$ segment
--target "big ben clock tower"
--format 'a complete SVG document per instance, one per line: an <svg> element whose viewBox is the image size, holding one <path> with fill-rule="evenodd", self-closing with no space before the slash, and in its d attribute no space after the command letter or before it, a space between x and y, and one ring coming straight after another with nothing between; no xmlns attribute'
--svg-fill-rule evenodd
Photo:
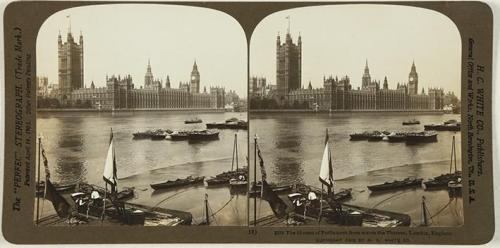
<svg viewBox="0 0 500 248"><path fill-rule="evenodd" d="M414 63L415 62L413 62L410 73L409 74L408 91L410 95L414 95L418 94L418 75L416 71L416 67Z"/></svg>
<svg viewBox="0 0 500 248"><path fill-rule="evenodd" d="M190 92L199 93L200 91L200 74L197 67L196 61L195 60L193 67L193 69L191 73L190 84Z"/></svg>

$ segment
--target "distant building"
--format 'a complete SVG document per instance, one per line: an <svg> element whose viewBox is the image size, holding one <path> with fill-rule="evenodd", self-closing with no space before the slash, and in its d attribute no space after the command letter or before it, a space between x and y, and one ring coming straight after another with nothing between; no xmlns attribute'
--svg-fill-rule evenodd
<svg viewBox="0 0 500 248"><path fill-rule="evenodd" d="M49 84L47 88L48 96L51 97L57 97L58 94L59 96L59 85L57 84L52 84L54 83L50 84Z"/></svg>
<svg viewBox="0 0 500 248"><path fill-rule="evenodd" d="M252 94L254 96L260 96L262 97L266 95L266 91L265 93L266 87L266 78L264 77L255 77L255 76L250 78L250 85L249 83L250 89L250 94Z"/></svg>
<svg viewBox="0 0 500 248"><path fill-rule="evenodd" d="M214 106L219 109L224 108L226 103L225 100L225 89L222 87L210 87L210 95L214 96L215 97L215 101Z"/></svg>
<svg viewBox="0 0 500 248"><path fill-rule="evenodd" d="M412 64L411 70L409 74L408 89L408 93L411 95L417 95L418 93L418 75L416 71L416 67L414 61Z"/></svg>
<svg viewBox="0 0 500 248"><path fill-rule="evenodd" d="M180 83L179 89L171 88L169 75L165 81L165 86L163 86L163 80L154 78L150 61L148 60L144 81L144 88L135 88L131 75L106 77L106 87L96 88L94 82L87 88L83 82L83 36L80 34L80 44L75 43L70 31L68 33L67 42L63 44L60 33L58 39L59 53L59 85L48 85L48 79L44 78L37 79L38 83L37 96L48 96L59 99L62 106L89 107L108 110L123 109L187 109L191 108L200 109L223 109L225 104L225 89L220 87L211 87L209 92L200 93L200 74L195 61L189 83Z"/></svg>
<svg viewBox="0 0 500 248"><path fill-rule="evenodd" d="M366 59L366 62L363 75L362 78L362 89L365 90L371 91L375 91L380 89L380 83L381 82L373 80L372 82L371 76L369 72L368 62Z"/></svg>
<svg viewBox="0 0 500 248"><path fill-rule="evenodd" d="M422 88L422 93L418 94L418 75L414 61L412 64L409 75L408 83L398 83L396 89L389 89L387 76L385 76L382 87L380 81L372 80L367 60L361 79L361 88L353 89L349 77L344 77L340 79L331 77L323 79L323 88L313 89L310 81L307 89L301 85L301 63L302 43L301 36L298 37L297 44L293 43L289 30L287 30L285 42L281 44L280 35L277 36L276 47L276 91L267 85L263 86L264 79L252 77L249 83L251 95L254 99L259 97L274 98L278 105L287 107L294 106L308 106L312 109L346 111L366 110L387 111L426 110L443 110L443 89L429 88L427 95Z"/></svg>
<svg viewBox="0 0 500 248"><path fill-rule="evenodd" d="M267 84L264 91L264 96L272 96L277 95L277 85Z"/></svg>
<svg viewBox="0 0 500 248"><path fill-rule="evenodd" d="M190 83L190 92L195 93L200 93L200 74L195 60L191 74Z"/></svg>
<svg viewBox="0 0 500 248"><path fill-rule="evenodd" d="M154 78L151 67L150 60L148 60L148 63L145 76L144 79L144 89L149 89L158 90L162 88L163 88L163 81L160 79L154 79ZM167 79L168 81L168 76Z"/></svg>
<svg viewBox="0 0 500 248"><path fill-rule="evenodd" d="M281 100L284 100L286 95L292 91L297 90L301 88L301 61L302 45L301 36L299 35L298 39L297 44L293 44L292 38L288 29L285 38L285 42L281 43L280 37L278 33L276 44L276 79L278 94Z"/></svg>
<svg viewBox="0 0 500 248"><path fill-rule="evenodd" d="M225 100L226 104L237 103L239 101L239 97L235 91L234 90L230 90L230 91L226 93Z"/></svg>
<svg viewBox="0 0 500 248"><path fill-rule="evenodd" d="M178 88L183 91L188 92L192 91L191 90L191 84L187 82L186 83L180 82L179 81L179 86Z"/></svg>
<svg viewBox="0 0 500 248"><path fill-rule="evenodd" d="M47 97L49 94L49 88L48 77L43 77L45 76L38 77L38 76L36 77L37 83L37 94L38 96Z"/></svg>
<svg viewBox="0 0 500 248"><path fill-rule="evenodd" d="M383 88L380 88L380 82L372 81L369 72L368 66L366 64L362 80L362 85L361 89L354 90L350 82L350 78L346 76L340 79L331 76L323 79L323 87L318 89L313 89L310 87L290 92L287 97L288 105L307 103L310 108L316 108L320 110L351 111L355 111L359 110L366 111L383 111L428 110L443 110L443 89L435 88L429 88L428 94L409 94L409 85L403 84L398 84L396 89L389 89L388 84L387 77L384 78ZM411 71L416 73L413 68L415 68L413 63Z"/></svg>
<svg viewBox="0 0 500 248"><path fill-rule="evenodd" d="M62 40L61 34L58 35L58 78L60 94L61 94L64 101L72 90L79 89L84 87L84 67L83 58L84 60L83 51L83 36L80 32L79 43L76 43L72 35L71 30L68 30L66 42L63 43Z"/></svg>
<svg viewBox="0 0 500 248"><path fill-rule="evenodd" d="M202 109L222 109L224 106L224 90L217 87L211 88L211 93L193 93L183 88L175 89L168 87L162 87L162 81L158 79L150 81L148 85L140 89L136 89L131 76L127 75L123 77L114 75L106 78L106 87L98 88L93 87L74 90L71 94L71 101L74 103L84 103L88 102L93 108L113 110L120 109L187 109L191 108ZM148 63L145 79L152 79L152 74L151 65ZM190 84L180 84L185 86ZM169 82L169 77L166 81Z"/></svg>

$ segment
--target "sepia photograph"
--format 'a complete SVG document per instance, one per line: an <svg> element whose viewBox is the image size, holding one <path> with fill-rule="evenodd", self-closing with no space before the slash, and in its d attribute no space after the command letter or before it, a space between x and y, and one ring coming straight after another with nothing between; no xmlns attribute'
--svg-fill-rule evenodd
<svg viewBox="0 0 500 248"><path fill-rule="evenodd" d="M243 30L237 21L226 13L206 8L170 5L138 4L114 4L70 8L55 13L44 22L39 31L36 44L37 94L37 165L34 222L36 226L114 226L122 225L157 226L198 225L219 226L247 226L247 139L247 44Z"/></svg>
<svg viewBox="0 0 500 248"><path fill-rule="evenodd" d="M420 227L456 227L464 225L462 192L461 129L461 40L459 31L451 19L436 11L414 7L392 5L349 4L345 5L295 8L274 13L263 19L252 34L250 46L249 110L250 132L249 136L250 178L250 226L305 226Z"/></svg>

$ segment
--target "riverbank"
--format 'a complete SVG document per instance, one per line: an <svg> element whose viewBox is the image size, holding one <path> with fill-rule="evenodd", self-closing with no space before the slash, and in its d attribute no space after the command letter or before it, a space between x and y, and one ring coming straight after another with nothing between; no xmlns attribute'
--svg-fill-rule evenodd
<svg viewBox="0 0 500 248"><path fill-rule="evenodd" d="M55 109L45 108L37 109L37 112L55 112L53 113L62 112L171 112L194 113L222 113L226 112L225 109L207 109L203 108L195 109L175 108L163 109L165 108L155 109L113 109L115 110L109 109L77 109L73 108Z"/></svg>
<svg viewBox="0 0 500 248"><path fill-rule="evenodd" d="M375 114L384 113L388 113L393 114L391 113L406 115L413 115L417 114L420 115L433 114L440 115L446 113L442 110L403 110L405 111L399 110L329 110L319 110L317 111L309 109L256 109L252 109L248 111L251 113L335 113L358 114L368 114L372 113Z"/></svg>

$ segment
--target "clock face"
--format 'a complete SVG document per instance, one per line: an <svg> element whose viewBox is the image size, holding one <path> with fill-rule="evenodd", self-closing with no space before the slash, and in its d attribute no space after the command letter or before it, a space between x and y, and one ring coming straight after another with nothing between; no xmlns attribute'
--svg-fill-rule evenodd
<svg viewBox="0 0 500 248"><path fill-rule="evenodd" d="M412 77L410 77L409 80L412 81L415 79Z"/></svg>
<svg viewBox="0 0 500 248"><path fill-rule="evenodd" d="M193 75L191 79L194 80L197 78Z"/></svg>

